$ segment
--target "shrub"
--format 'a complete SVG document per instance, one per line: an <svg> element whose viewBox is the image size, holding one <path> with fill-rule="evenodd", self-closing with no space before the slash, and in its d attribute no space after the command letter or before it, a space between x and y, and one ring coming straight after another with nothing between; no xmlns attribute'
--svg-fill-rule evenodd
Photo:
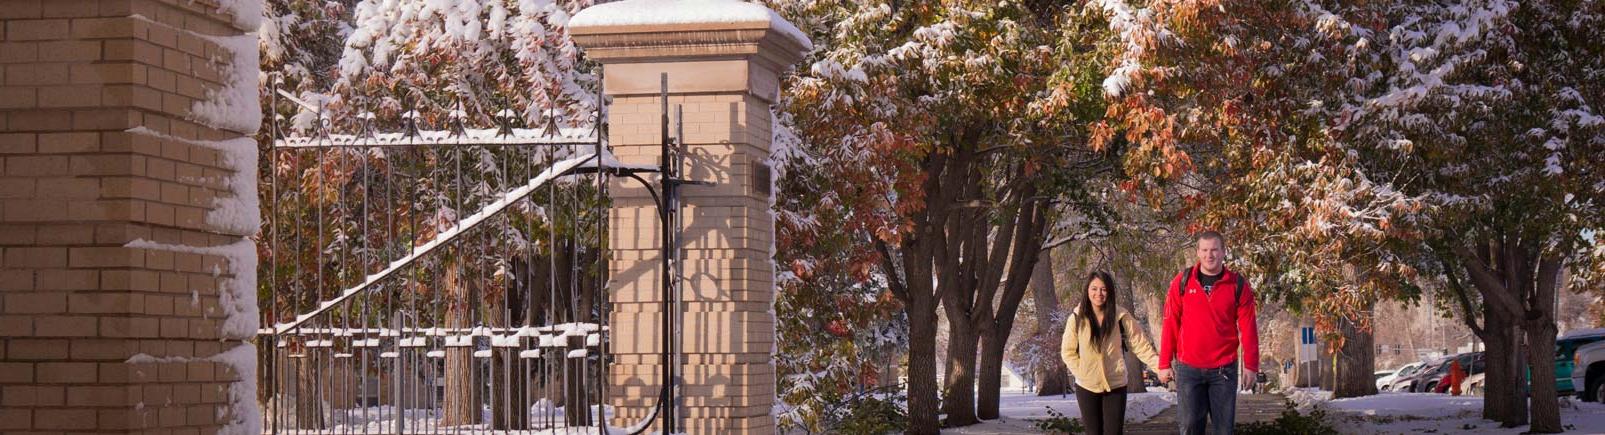
<svg viewBox="0 0 1605 435"><path fill-rule="evenodd" d="M1049 418L1038 420L1034 420L1035 427L1047 433L1054 434L1064 434L1071 435L1083 433L1084 429L1079 420L1066 417L1066 416L1050 407L1046 407L1047 411L1050 416Z"/></svg>
<svg viewBox="0 0 1605 435"><path fill-rule="evenodd" d="M863 397L851 404L846 415L839 421L832 432L848 434L876 434L899 433L906 429L908 422L907 416L897 397L888 398L870 397Z"/></svg>
<svg viewBox="0 0 1605 435"><path fill-rule="evenodd" d="M1301 414L1294 406L1292 402L1288 402L1287 407L1278 418L1270 422L1245 423L1236 425L1236 433L1243 435L1336 435L1340 433L1326 421L1327 417L1324 410L1317 408L1313 410L1308 414Z"/></svg>

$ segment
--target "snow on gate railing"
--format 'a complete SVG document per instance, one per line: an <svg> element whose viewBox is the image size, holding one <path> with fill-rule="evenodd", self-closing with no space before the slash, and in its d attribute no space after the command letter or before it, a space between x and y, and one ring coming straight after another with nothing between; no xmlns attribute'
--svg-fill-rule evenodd
<svg viewBox="0 0 1605 435"><path fill-rule="evenodd" d="M606 405L607 303L602 235L606 225L606 176L656 171L649 167L621 165L608 154L594 127L587 134L553 128L534 130L510 128L506 111L498 113L499 129L468 129L461 108L445 116L447 130L420 130L421 115L405 111L402 133L374 133L371 114L359 115L363 131L351 135L327 134L328 119L320 113L320 131L311 136L283 138L276 118L272 124L273 146L268 152L270 196L263 265L265 326L258 339L265 432L273 433L422 433L468 431L604 431L610 412Z"/></svg>

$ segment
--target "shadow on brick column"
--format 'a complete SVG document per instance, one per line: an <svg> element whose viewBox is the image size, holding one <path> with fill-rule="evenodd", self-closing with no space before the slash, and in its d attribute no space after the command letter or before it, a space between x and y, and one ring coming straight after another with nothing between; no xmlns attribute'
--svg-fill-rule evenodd
<svg viewBox="0 0 1605 435"><path fill-rule="evenodd" d="M0 432L123 431L255 432L260 423L254 396L255 349L246 342L257 330L255 245L248 238L260 226L256 206L256 143L251 137L258 125L256 37L248 34L260 14L259 0L9 0L0 9L0 256Z"/></svg>
<svg viewBox="0 0 1605 435"><path fill-rule="evenodd" d="M760 5L740 2L704 2L693 8L651 2L625 1L594 6L576 15L568 28L589 59L603 63L605 94L610 97L608 139L618 159L628 164L658 164L660 149L660 75L667 73L669 105L684 108L683 128L687 147L685 179L713 182L713 186L684 187L683 270L681 341L683 383L682 429L689 433L774 433L775 372L771 361L776 327L773 318L773 223L769 183L770 109L778 93L778 76L812 47L797 29ZM612 186L614 205L610 227L613 367L609 395L617 410L613 425L632 424L650 415L659 390L660 309L659 228L651 198L637 185L619 182Z"/></svg>

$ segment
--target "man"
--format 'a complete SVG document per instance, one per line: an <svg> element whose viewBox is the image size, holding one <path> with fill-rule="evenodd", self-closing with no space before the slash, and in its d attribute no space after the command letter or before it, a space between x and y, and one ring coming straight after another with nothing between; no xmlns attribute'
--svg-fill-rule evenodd
<svg viewBox="0 0 1605 435"><path fill-rule="evenodd" d="M1204 434L1207 416L1216 435L1233 434L1238 377L1237 356L1241 342L1245 375L1254 376L1259 370L1259 355L1254 296L1247 279L1224 267L1225 239L1219 232L1205 231L1195 237L1197 264L1180 273L1172 282L1165 301L1159 366L1161 378L1175 377L1181 434Z"/></svg>

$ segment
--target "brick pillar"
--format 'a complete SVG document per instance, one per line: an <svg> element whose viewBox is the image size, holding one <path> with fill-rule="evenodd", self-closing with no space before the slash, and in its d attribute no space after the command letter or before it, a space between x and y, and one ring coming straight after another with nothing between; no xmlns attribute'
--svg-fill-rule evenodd
<svg viewBox="0 0 1605 435"><path fill-rule="evenodd" d="M246 433L260 423L254 415L254 350L243 342L256 327L254 246L244 237L255 232L255 143L250 137L260 116L226 107L256 108L255 36L243 36L260 12L258 1L178 0L6 0L0 3L0 264L0 432L123 432L153 430L210 433L232 428ZM243 83L250 88L231 94L226 84Z"/></svg>
<svg viewBox="0 0 1605 435"><path fill-rule="evenodd" d="M568 29L589 58L603 64L605 93L610 98L608 139L621 162L657 165L660 153L660 73L668 73L670 107L683 105L685 141L689 147L685 178L716 183L712 186L685 186L683 319L684 427L688 433L774 433L775 377L771 356L774 348L772 232L769 154L772 118L769 110L778 93L778 74L800 59L810 43L792 26L757 4L730 1L723 10L681 11L676 4L629 1L596 6L577 14ZM610 228L613 367L609 400L618 408L613 424L628 425L646 417L658 399L661 288L660 229L650 196L634 182L617 181L612 187L614 205ZM627 24L609 22L622 14L636 17Z"/></svg>

